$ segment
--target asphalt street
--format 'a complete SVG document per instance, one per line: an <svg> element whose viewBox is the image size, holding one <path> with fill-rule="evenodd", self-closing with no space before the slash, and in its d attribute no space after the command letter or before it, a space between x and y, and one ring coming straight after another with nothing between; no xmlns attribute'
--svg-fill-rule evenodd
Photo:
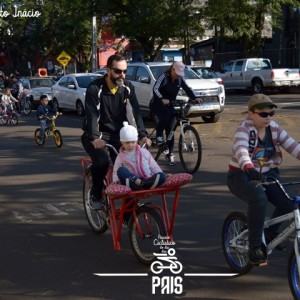
<svg viewBox="0 0 300 300"><path fill-rule="evenodd" d="M287 251L271 253L269 266L261 268L253 268L249 275L229 277L231 272L223 256L221 242L221 230L223 221L227 214L235 209L245 212L246 205L229 193L226 184L226 174L231 151L232 137L235 128L244 117L241 113L246 110L249 93L227 95L226 107L218 123L206 124L197 118L193 121L201 136L203 148L203 156L201 165L190 184L182 188L180 202L177 211L174 233L176 256L183 266L183 271L180 275L182 282L182 294L167 294L168 290L158 288L153 292L153 275L148 267L140 264L133 255L128 240L128 233L124 232L121 239L122 251L114 251L110 231L98 236L91 231L85 218L82 202L82 176L80 159L86 155L80 143L82 117L77 117L74 113L65 111L62 117L57 120L57 125L63 136L65 144L58 150L51 139L42 148L36 145L33 138L34 130L39 126L34 112L27 116L22 116L18 126L6 126L0 123L0 283L0 299L86 299L179 299L258 300L293 299L287 281L287 262L291 245ZM300 93L282 95L274 93L269 96L278 104L279 108L274 118L296 139L300 141L299 121ZM287 180L298 180L300 162L284 153L284 161L281 168L283 177ZM175 167L168 166L164 160L160 160L160 164L165 172L170 173L182 172L179 162ZM94 273L125 273L131 275L123 276L98 276ZM169 284L172 277L169 273L165 280ZM148 276L137 276L144 273Z"/></svg>

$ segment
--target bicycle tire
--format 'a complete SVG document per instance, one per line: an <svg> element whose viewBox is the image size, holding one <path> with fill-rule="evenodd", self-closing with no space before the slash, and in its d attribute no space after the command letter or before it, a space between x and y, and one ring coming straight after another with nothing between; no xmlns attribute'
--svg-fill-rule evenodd
<svg viewBox="0 0 300 300"><path fill-rule="evenodd" d="M61 134L59 130L55 129L57 130L54 130L53 134L54 142L57 148L58 148L62 147L63 143L63 139Z"/></svg>
<svg viewBox="0 0 300 300"><path fill-rule="evenodd" d="M108 226L106 220L106 215L104 211L102 210L98 211L91 208L89 204L90 187L92 186L92 181L91 172L87 171L86 177L89 182L87 186L87 184L85 180L83 180L83 204L86 217L89 225L93 232L100 234L104 233L108 228Z"/></svg>
<svg viewBox="0 0 300 300"><path fill-rule="evenodd" d="M24 114L28 115L30 114L32 110L32 106L30 100L25 99L22 104L23 108L23 110Z"/></svg>
<svg viewBox="0 0 300 300"><path fill-rule="evenodd" d="M46 136L47 135L44 135L43 142L41 144L39 143L40 137L40 128L38 128L35 130L34 137L35 141L37 145L41 146L45 144Z"/></svg>
<svg viewBox="0 0 300 300"><path fill-rule="evenodd" d="M136 211L136 219L132 213L131 218L129 222L129 236L130 244L135 255L138 260L142 263L146 265L150 265L157 257L153 254L161 252L159 243L154 244L155 240L159 241L161 237L167 237L166 229L162 220L161 216L155 209L145 205L141 205ZM142 231L142 236L138 233L137 228L137 224L139 225Z"/></svg>
<svg viewBox="0 0 300 300"><path fill-rule="evenodd" d="M186 172L192 174L196 172L199 168L201 163L202 157L202 146L201 142L200 137L196 129L191 125L186 125L183 129L184 139L182 135L180 135L179 142L179 149L178 147L179 153L180 161L183 167ZM183 140L185 140L185 144L184 145Z"/></svg>
<svg viewBox="0 0 300 300"><path fill-rule="evenodd" d="M300 299L300 278L298 270L296 261L295 250L293 249L289 257L288 264L288 276L289 286L292 293L294 297L294 299Z"/></svg>
<svg viewBox="0 0 300 300"><path fill-rule="evenodd" d="M222 247L225 258L232 271L241 275L248 273L253 267L250 263L248 257L248 246L249 248L248 239L248 235L245 235L244 238L239 240L239 245L244 246L244 249L237 249L230 246L230 240L238 236L241 232L247 228L247 219L245 215L240 212L232 212L225 218L222 229Z"/></svg>
<svg viewBox="0 0 300 300"><path fill-rule="evenodd" d="M9 121L11 125L17 126L18 124L18 117L16 113L12 113L12 115L10 117Z"/></svg>

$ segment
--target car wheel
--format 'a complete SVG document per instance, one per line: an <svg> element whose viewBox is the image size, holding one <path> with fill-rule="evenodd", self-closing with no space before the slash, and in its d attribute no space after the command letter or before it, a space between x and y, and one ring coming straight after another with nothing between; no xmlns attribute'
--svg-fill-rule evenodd
<svg viewBox="0 0 300 300"><path fill-rule="evenodd" d="M210 115L206 116L202 116L203 121L206 123L216 123L220 118L220 113L218 114Z"/></svg>
<svg viewBox="0 0 300 300"><path fill-rule="evenodd" d="M53 99L52 103L53 107L53 108L55 111L59 111L59 105L57 99Z"/></svg>
<svg viewBox="0 0 300 300"><path fill-rule="evenodd" d="M79 116L83 116L84 114L84 108L82 103L79 99L76 103L76 111Z"/></svg>

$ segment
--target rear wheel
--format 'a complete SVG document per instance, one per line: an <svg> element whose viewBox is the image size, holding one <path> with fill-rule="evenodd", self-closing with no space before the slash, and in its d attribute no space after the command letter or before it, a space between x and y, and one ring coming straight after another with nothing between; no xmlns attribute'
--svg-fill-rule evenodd
<svg viewBox="0 0 300 300"><path fill-rule="evenodd" d="M294 248L289 258L288 265L288 279L290 288L292 293L294 297L294 299L300 299L300 278L297 266L296 258Z"/></svg>
<svg viewBox="0 0 300 300"><path fill-rule="evenodd" d="M83 204L86 217L89 224L92 230L96 233L101 234L105 232L108 228L108 226L106 220L106 215L104 211L102 210L95 210L91 208L89 204L90 198L90 192L92 185L92 179L90 170L87 170L86 176L87 178L83 182Z"/></svg>
<svg viewBox="0 0 300 300"><path fill-rule="evenodd" d="M231 270L236 273L242 274L246 274L252 269L252 265L250 263L248 259L248 251L249 247L248 240L248 234L244 234L240 239L235 240L238 235L248 228L246 224L247 220L246 216L242 213L238 212L233 212L228 215L225 220L223 224L222 231L222 246L224 255L226 260L229 265Z"/></svg>
<svg viewBox="0 0 300 300"><path fill-rule="evenodd" d="M136 211L136 219L133 213L129 223L129 237L131 246L135 255L140 262L144 264L149 265L154 261L156 257L153 253L157 253L161 252L159 243L160 239L167 236L165 227L162 221L160 214L154 209L150 207L144 205L139 207Z"/></svg>
<svg viewBox="0 0 300 300"><path fill-rule="evenodd" d="M45 134L43 140L41 144L39 143L40 139L40 128L38 128L35 130L34 137L35 141L37 145L41 146L44 145L46 137Z"/></svg>
<svg viewBox="0 0 300 300"><path fill-rule="evenodd" d="M29 99L26 97L22 104L23 106L23 112L27 115L29 115L31 113L32 107L30 99Z"/></svg>
<svg viewBox="0 0 300 300"><path fill-rule="evenodd" d="M54 142L57 148L58 148L62 147L63 143L62 135L61 134L59 130L54 130L53 134L54 140Z"/></svg>
<svg viewBox="0 0 300 300"><path fill-rule="evenodd" d="M257 94L258 93L263 93L264 91L264 87L262 81L260 79L256 79L252 82L252 86L253 92Z"/></svg>
<svg viewBox="0 0 300 300"><path fill-rule="evenodd" d="M183 128L183 135L184 136L180 135L179 142L179 155L181 163L185 171L191 174L195 173L199 168L201 162L202 156L202 147L199 134L193 126L188 125Z"/></svg>
<svg viewBox="0 0 300 300"><path fill-rule="evenodd" d="M53 103L52 102L53 107L54 110L58 112L60 108L59 109L59 105L57 99L53 99L53 102L52 100Z"/></svg>

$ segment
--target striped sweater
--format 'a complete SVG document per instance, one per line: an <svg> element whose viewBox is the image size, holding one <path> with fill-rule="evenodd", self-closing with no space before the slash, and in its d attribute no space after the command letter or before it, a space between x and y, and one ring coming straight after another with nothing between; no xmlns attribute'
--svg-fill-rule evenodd
<svg viewBox="0 0 300 300"><path fill-rule="evenodd" d="M232 149L232 156L229 163L229 168L232 169L237 168L241 169L245 171L249 168L255 167L259 172L260 169L258 163L252 159L253 154L258 144L258 133L251 119L247 118L238 126L234 135L234 141ZM282 161L282 153L280 147L286 150L290 154L300 160L300 144L291 137L289 136L287 132L280 127L275 121L271 121L270 126L272 136L272 140L275 147L275 153L268 162L268 166L272 165L280 165ZM263 172L267 171L263 168Z"/></svg>

